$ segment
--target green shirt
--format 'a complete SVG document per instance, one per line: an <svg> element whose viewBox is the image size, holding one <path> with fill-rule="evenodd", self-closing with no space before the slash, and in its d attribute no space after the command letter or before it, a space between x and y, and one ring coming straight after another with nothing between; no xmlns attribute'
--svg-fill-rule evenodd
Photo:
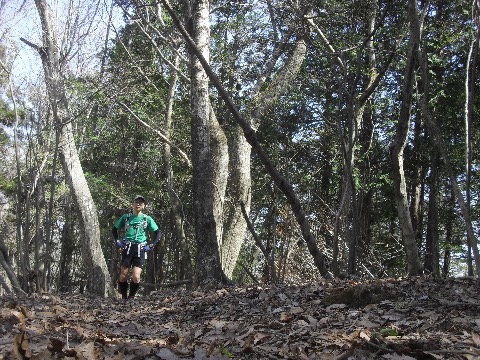
<svg viewBox="0 0 480 360"><path fill-rule="evenodd" d="M147 226L144 230L144 214L140 214L136 216L132 213L130 213L129 224L124 237L125 240L132 243L142 243L147 241L147 237L146 230L154 232L158 230L158 226L155 222L150 216L146 215L146 220ZM128 214L124 214L116 221L114 226L118 229L125 229L125 225Z"/></svg>

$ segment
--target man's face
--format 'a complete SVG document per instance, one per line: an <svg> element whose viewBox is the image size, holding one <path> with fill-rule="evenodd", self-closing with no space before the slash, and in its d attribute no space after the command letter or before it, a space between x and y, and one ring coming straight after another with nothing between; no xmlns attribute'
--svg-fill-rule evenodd
<svg viewBox="0 0 480 360"><path fill-rule="evenodd" d="M143 210L145 206L145 204L142 200L138 199L140 200L135 200L133 203L133 209L139 211Z"/></svg>

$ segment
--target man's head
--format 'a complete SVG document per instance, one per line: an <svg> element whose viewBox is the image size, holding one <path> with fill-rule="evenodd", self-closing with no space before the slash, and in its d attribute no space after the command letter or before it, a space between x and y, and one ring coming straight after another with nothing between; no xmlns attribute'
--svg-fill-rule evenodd
<svg viewBox="0 0 480 360"><path fill-rule="evenodd" d="M141 195L136 195L134 198L134 202L145 203L145 198Z"/></svg>
<svg viewBox="0 0 480 360"><path fill-rule="evenodd" d="M133 213L137 216L140 212L141 214L145 208L145 201L144 197L140 195L136 195L134 198L132 206Z"/></svg>

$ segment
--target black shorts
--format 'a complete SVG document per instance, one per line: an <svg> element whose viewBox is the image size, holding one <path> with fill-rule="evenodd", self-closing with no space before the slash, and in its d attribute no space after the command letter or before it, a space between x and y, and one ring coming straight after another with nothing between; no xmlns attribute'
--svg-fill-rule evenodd
<svg viewBox="0 0 480 360"><path fill-rule="evenodd" d="M122 255L121 266L127 268L134 267L138 267L142 268L145 262L146 257L146 253L142 246L138 244L128 244L122 251Z"/></svg>

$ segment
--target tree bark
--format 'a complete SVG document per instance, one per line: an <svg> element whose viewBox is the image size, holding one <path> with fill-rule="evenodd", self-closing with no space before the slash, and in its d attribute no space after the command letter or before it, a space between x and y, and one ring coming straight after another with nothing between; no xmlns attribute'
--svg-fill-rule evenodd
<svg viewBox="0 0 480 360"><path fill-rule="evenodd" d="M22 201L24 194L23 178L20 164L21 160L19 139L18 139L20 118L17 109L15 96L12 83L11 72L5 69L9 75L9 89L11 93L15 116L15 123L13 131L14 139L15 158L17 179L16 194L16 209L15 213L17 218L16 221L16 233L17 247L19 250L19 263L20 265L23 290L26 290L28 285L28 276L30 268L29 253L29 240L24 231L23 224L26 223L25 227L29 229L29 222L22 220L24 216L24 212L22 208Z"/></svg>
<svg viewBox="0 0 480 360"><path fill-rule="evenodd" d="M74 233L73 214L70 195L66 194L65 202L64 225L61 234L61 253L59 265L59 275L57 281L57 289L61 292L65 292L72 291L71 286L71 268L73 264L73 255L75 250Z"/></svg>

